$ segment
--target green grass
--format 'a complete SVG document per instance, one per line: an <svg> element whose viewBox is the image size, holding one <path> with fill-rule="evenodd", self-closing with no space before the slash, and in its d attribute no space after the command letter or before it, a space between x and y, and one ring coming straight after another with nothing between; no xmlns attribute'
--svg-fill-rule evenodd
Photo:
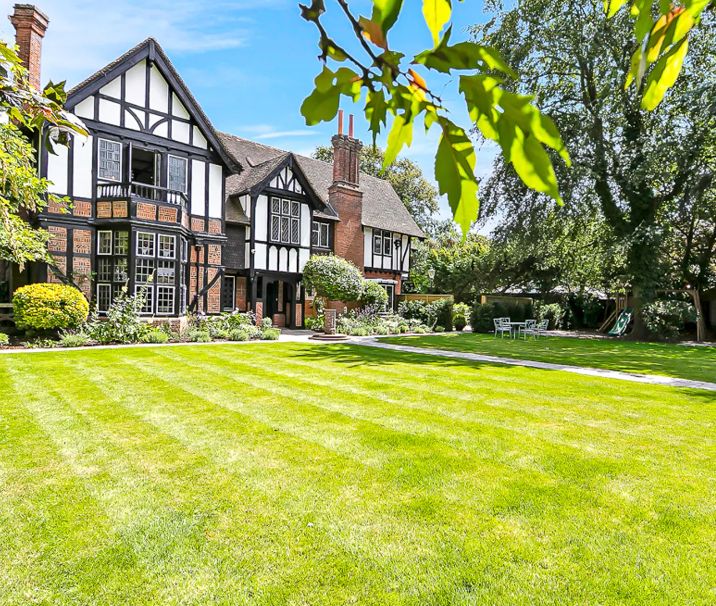
<svg viewBox="0 0 716 606"><path fill-rule="evenodd" d="M104 605L171 604L412 604L416 605L713 604L716 600L716 401L709 392L632 384L557 372L476 363L344 345L254 344L123 349L0 355L0 604Z"/></svg>
<svg viewBox="0 0 716 606"><path fill-rule="evenodd" d="M433 336L411 336L380 339L387 343L457 351L561 364L599 368L641 374L655 374L699 381L716 382L716 347L689 346L601 339L559 337L549 337L522 339L496 338L492 335L456 332Z"/></svg>

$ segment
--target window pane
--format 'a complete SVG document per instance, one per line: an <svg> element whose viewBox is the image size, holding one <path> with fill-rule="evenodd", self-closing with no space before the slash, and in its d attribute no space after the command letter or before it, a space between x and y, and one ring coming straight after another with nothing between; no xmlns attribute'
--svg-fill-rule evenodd
<svg viewBox="0 0 716 606"><path fill-rule="evenodd" d="M102 257L97 260L97 281L102 282L110 282L112 279L112 259L108 257Z"/></svg>
<svg viewBox="0 0 716 606"><path fill-rule="evenodd" d="M289 231L290 227L289 222L290 221L288 217L281 217L281 242L289 242Z"/></svg>
<svg viewBox="0 0 716 606"><path fill-rule="evenodd" d="M137 254L144 256L149 256L153 257L155 253L154 249L154 245L155 241L153 233L143 232L137 232Z"/></svg>
<svg viewBox="0 0 716 606"><path fill-rule="evenodd" d="M175 290L173 287L161 286L157 286L157 314L172 314L174 311L174 302Z"/></svg>
<svg viewBox="0 0 716 606"><path fill-rule="evenodd" d="M300 223L298 219L291 219L291 244L298 244L300 240Z"/></svg>
<svg viewBox="0 0 716 606"><path fill-rule="evenodd" d="M160 284L171 285L175 284L175 263L172 261L159 261L157 271L157 283Z"/></svg>
<svg viewBox="0 0 716 606"><path fill-rule="evenodd" d="M135 282L139 284L144 284L148 282L150 278L154 273L154 259L136 259L135 270Z"/></svg>
<svg viewBox="0 0 716 606"><path fill-rule="evenodd" d="M172 190L179 191L186 193L187 187L187 159L170 155L168 158L168 188Z"/></svg>
<svg viewBox="0 0 716 606"><path fill-rule="evenodd" d="M312 237L311 242L313 246L320 246L319 235L320 231L320 227L318 223L313 221L312 226Z"/></svg>
<svg viewBox="0 0 716 606"><path fill-rule="evenodd" d="M383 240L383 253L386 257L387 256L391 255L391 240L390 235L384 235Z"/></svg>
<svg viewBox="0 0 716 606"><path fill-rule="evenodd" d="M286 215L290 215L290 202L291 201L283 199L285 200L282 200L282 214Z"/></svg>
<svg viewBox="0 0 716 606"><path fill-rule="evenodd" d="M100 255L112 255L112 231L100 231L96 234L98 235L97 254Z"/></svg>
<svg viewBox="0 0 716 606"><path fill-rule="evenodd" d="M272 198L271 203L272 204L271 208L271 212L274 214L280 214L280 200L277 198Z"/></svg>
<svg viewBox="0 0 716 606"><path fill-rule="evenodd" d="M124 231L115 231L114 234L114 255L127 255L129 251L129 236L128 232Z"/></svg>
<svg viewBox="0 0 716 606"><path fill-rule="evenodd" d="M300 205L298 202L292 201L291 213L293 217L298 217L300 214Z"/></svg>
<svg viewBox="0 0 716 606"><path fill-rule="evenodd" d="M168 258L175 259L175 237L171 235L165 235L159 234L158 256L162 258Z"/></svg>
<svg viewBox="0 0 716 606"><path fill-rule="evenodd" d="M274 241L279 241L280 237L280 217L275 215L271 219L271 239Z"/></svg>
<svg viewBox="0 0 716 606"><path fill-rule="evenodd" d="M135 294L143 293L145 297L145 302L143 306L141 311L144 313L152 313L153 309L154 299L154 288L146 286L135 286Z"/></svg>
<svg viewBox="0 0 716 606"><path fill-rule="evenodd" d="M321 224L320 241L320 245L324 247L329 247L329 239L328 235L329 233L329 228L328 224Z"/></svg>
<svg viewBox="0 0 716 606"><path fill-rule="evenodd" d="M107 284L98 284L97 287L97 310L101 312L106 312L109 308L111 304L112 293L112 289L111 285Z"/></svg>
<svg viewBox="0 0 716 606"><path fill-rule="evenodd" d="M114 281L125 283L128 279L128 260L125 256L124 258L120 257L115 259L114 270Z"/></svg>
<svg viewBox="0 0 716 606"><path fill-rule="evenodd" d="M374 235L374 254L378 255L382 254L382 234L380 231L376 231Z"/></svg>
<svg viewBox="0 0 716 606"><path fill-rule="evenodd" d="M117 181L121 181L121 163L122 147L120 143L103 139L99 139L99 146L98 177L102 179Z"/></svg>

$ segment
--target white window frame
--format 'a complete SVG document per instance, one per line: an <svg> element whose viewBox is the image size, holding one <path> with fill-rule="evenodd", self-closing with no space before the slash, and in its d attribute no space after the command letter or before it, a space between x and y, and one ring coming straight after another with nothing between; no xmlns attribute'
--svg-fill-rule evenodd
<svg viewBox="0 0 716 606"><path fill-rule="evenodd" d="M156 298L155 307L157 315L173 315L176 302L176 290L175 286L161 285L156 286ZM162 291L171 293L170 294L171 303L169 311L160 311L160 295Z"/></svg>
<svg viewBox="0 0 716 606"><path fill-rule="evenodd" d="M173 191L180 191L185 194L189 193L188 192L189 170L188 162L188 158L182 156L178 156L173 154L168 154L167 167L167 188L169 188L169 175L170 175L169 164L170 159L174 159L182 161L184 165L184 188L180 190L170 188Z"/></svg>
<svg viewBox="0 0 716 606"><path fill-rule="evenodd" d="M99 180L118 183L122 181L124 148L122 142L106 138L98 138L97 151L97 177ZM101 141L115 145L119 145L119 175L118 179L102 176L101 172Z"/></svg>
<svg viewBox="0 0 716 606"><path fill-rule="evenodd" d="M292 246L300 246L301 238L301 203L294 200L272 196L269 201L269 211L270 217L268 238L270 242ZM278 238L273 239L273 230L274 222L278 223ZM286 237L283 237L283 227L285 221L288 226ZM295 239L292 237L294 224L297 226ZM278 202L278 212L274 212L274 202Z"/></svg>
<svg viewBox="0 0 716 606"><path fill-rule="evenodd" d="M157 234L156 249L157 256L159 259L176 260L176 236L169 234L163 234L159 233L161 234ZM161 253L162 250L160 245L162 238L171 238L172 243L173 256L163 256Z"/></svg>
<svg viewBox="0 0 716 606"><path fill-rule="evenodd" d="M140 290L145 289L148 296L147 299L149 303L148 310L144 308L139 313L145 314L154 315L154 311L156 302L155 297L155 288L153 284L144 284L136 284L134 291L135 296L139 294Z"/></svg>
<svg viewBox="0 0 716 606"><path fill-rule="evenodd" d="M130 232L126 230L117 230L113 232L113 254L116 256L128 256L130 251ZM117 252L117 236L121 234L126 235L126 250L123 252Z"/></svg>
<svg viewBox="0 0 716 606"><path fill-rule="evenodd" d="M97 230L97 256L111 256L113 249L113 232L110 230ZM102 249L100 245L101 237L109 233L109 252L102 252Z"/></svg>
<svg viewBox="0 0 716 606"><path fill-rule="evenodd" d="M137 231L135 237L136 238L135 245L135 249L136 255L142 257L155 258L157 251L157 234L154 232L141 231ZM152 250L151 254L145 254L140 252L140 235L150 235L152 238Z"/></svg>
<svg viewBox="0 0 716 606"><path fill-rule="evenodd" d="M312 247L328 249L330 245L330 227L328 223L321 222L313 220L312 225ZM317 235L316 244L313 244L313 236L314 230Z"/></svg>

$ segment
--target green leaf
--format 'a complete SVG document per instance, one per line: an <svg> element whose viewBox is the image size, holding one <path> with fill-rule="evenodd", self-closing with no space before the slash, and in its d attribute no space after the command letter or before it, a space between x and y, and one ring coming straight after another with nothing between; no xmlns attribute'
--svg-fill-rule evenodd
<svg viewBox="0 0 716 606"><path fill-rule="evenodd" d="M384 156L383 169L387 169L396 159L401 150L405 145L409 146L412 142L413 130L413 115L409 113L405 113L395 117L392 127L387 139L387 145Z"/></svg>
<svg viewBox="0 0 716 606"><path fill-rule="evenodd" d="M434 47L437 47L439 43L439 35L445 25L450 21L452 9L450 0L423 0L422 12L426 23L432 35Z"/></svg>
<svg viewBox="0 0 716 606"><path fill-rule="evenodd" d="M642 107L650 111L654 109L660 104L669 88L673 85L678 77L688 50L688 39L684 38L676 45L657 62L654 68L648 76L646 82L645 90L642 99Z"/></svg>
<svg viewBox="0 0 716 606"><path fill-rule="evenodd" d="M323 70L315 79L315 89L304 101L300 110L306 121L306 125L314 125L319 123L333 120L338 111L340 95L340 89L333 86L334 78L334 73L325 66Z"/></svg>
<svg viewBox="0 0 716 606"><path fill-rule="evenodd" d="M440 140L435 160L435 176L441 195L447 195L454 219L461 227L464 235L467 234L472 224L478 218L479 204L477 195L478 185L474 172L476 161L474 146L464 131L446 118L440 116L439 121L443 131Z"/></svg>
<svg viewBox="0 0 716 606"><path fill-rule="evenodd" d="M498 51L492 47L480 45L473 42L462 42L452 46L448 45L451 34L451 27L446 33L437 48L423 52L415 57L414 62L424 65L430 69L444 73L449 73L453 70L471 70L475 69L500 71L515 79L517 75L502 57Z"/></svg>
<svg viewBox="0 0 716 606"><path fill-rule="evenodd" d="M626 4L627 0L605 0L604 5L605 12L607 13L608 19L612 17Z"/></svg>
<svg viewBox="0 0 716 606"><path fill-rule="evenodd" d="M374 143L376 136L380 133L382 126L386 124L387 116L387 105L385 99L385 95L382 89L375 91L368 91L365 109L365 113L369 123L369 130L373 133Z"/></svg>
<svg viewBox="0 0 716 606"><path fill-rule="evenodd" d="M403 4L403 0L373 0L373 11L371 21L379 24L384 34L390 30L397 20Z"/></svg>

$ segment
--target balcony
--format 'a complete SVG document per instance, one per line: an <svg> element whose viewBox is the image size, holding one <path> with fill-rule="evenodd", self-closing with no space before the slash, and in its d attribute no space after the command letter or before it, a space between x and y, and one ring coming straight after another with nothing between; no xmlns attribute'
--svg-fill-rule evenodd
<svg viewBox="0 0 716 606"><path fill-rule="evenodd" d="M187 195L183 192L139 182L131 182L129 183L115 183L103 184L98 186L98 200L132 200L136 199L175 205L180 207L184 210L188 208L189 202Z"/></svg>
<svg viewBox="0 0 716 606"><path fill-rule="evenodd" d="M169 224L180 224L189 229L189 200L187 195L182 192L139 182L111 183L99 185L97 192L96 215L97 219L132 219Z"/></svg>

